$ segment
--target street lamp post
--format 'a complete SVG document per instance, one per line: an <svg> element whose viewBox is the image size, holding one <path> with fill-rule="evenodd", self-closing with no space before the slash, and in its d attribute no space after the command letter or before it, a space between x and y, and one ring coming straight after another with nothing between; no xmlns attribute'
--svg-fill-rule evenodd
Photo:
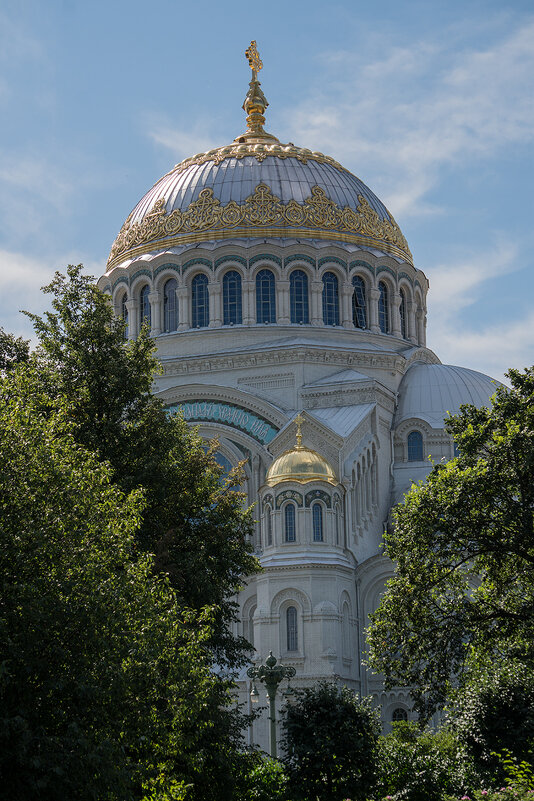
<svg viewBox="0 0 534 801"><path fill-rule="evenodd" d="M285 678L289 679L295 676L296 671L294 667L277 664L277 660L270 651L265 663L258 666L252 666L246 671L249 678L253 679L253 688L251 694L253 698L257 698L258 694L255 684L256 679L265 684L269 701L270 719L270 735L271 757L276 759L277 755L276 734L275 700L278 687L282 680ZM287 695L293 693L288 686Z"/></svg>

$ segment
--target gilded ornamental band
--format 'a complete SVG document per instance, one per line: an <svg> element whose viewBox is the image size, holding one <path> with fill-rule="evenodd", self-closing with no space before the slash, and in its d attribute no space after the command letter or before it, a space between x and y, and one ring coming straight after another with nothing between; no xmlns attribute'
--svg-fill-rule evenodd
<svg viewBox="0 0 534 801"><path fill-rule="evenodd" d="M288 235L287 229L298 230L300 235L317 237L318 233L347 241L361 241L379 247L398 253L411 264L412 258L406 241L394 219L383 220L362 195L358 195L359 207L355 210L347 206L341 208L334 203L319 186L313 186L311 195L301 205L293 199L285 204L273 194L269 186L263 183L257 185L255 192L242 204L232 201L223 206L214 196L211 188L202 189L197 200L193 201L185 211L175 209L168 215L164 198L159 199L141 222L131 224L131 214L124 224L112 248L108 262L108 268L122 261L133 250L142 245L159 243L164 244L170 237L179 238L180 243L198 241L198 234L213 231L216 238L220 238L224 231L236 237L245 228L249 237L251 228L261 230L282 230L284 236Z"/></svg>

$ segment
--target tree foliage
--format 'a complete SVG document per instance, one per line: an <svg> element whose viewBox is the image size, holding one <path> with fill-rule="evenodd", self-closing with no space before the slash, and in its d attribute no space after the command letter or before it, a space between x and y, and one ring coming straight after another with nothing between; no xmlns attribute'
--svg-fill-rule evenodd
<svg viewBox="0 0 534 801"><path fill-rule="evenodd" d="M230 738L223 739L218 725L219 748L212 753L211 730L218 724L210 716L211 710L223 710L225 699L220 680L213 676L211 655L205 645L211 633L209 611L198 614L181 610L165 575L154 572L151 558L139 552L134 541L144 503L141 490L126 494L110 481L110 470L74 440L69 404L57 404L55 409L35 391L36 377L31 368L0 381L0 712L0 780L3 796L17 801L33 798L54 801L59 798L128 800L141 797L141 787L165 774L203 790L197 797L208 798L214 775L214 757L221 761Z"/></svg>
<svg viewBox="0 0 534 801"><path fill-rule="evenodd" d="M236 609L231 597L240 589L244 577L259 569L247 540L253 523L243 495L236 490L243 476L238 467L226 481L221 481L221 469L214 459L216 443L206 451L203 443L177 415L169 416L160 400L152 392L153 375L160 369L155 353L155 344L144 327L136 340L125 342L125 321L114 316L109 299L97 289L92 278L83 275L81 265L68 267L66 276L58 273L44 291L52 295L52 310L41 317L30 313L39 342L39 374L44 396L68 399L68 414L76 441L111 465L113 480L125 492L142 487L145 501L137 537L141 549L156 554L155 567L166 573L184 605L199 609L206 605L216 607L212 645L219 665L237 666L243 661L249 645L229 633Z"/></svg>
<svg viewBox="0 0 534 801"><path fill-rule="evenodd" d="M29 343L20 337L16 337L8 333L0 326L0 375L4 373L20 363L28 361L29 357Z"/></svg>
<svg viewBox="0 0 534 801"><path fill-rule="evenodd" d="M442 703L448 691L451 675L460 681L473 653L490 654L500 658L507 653L531 665L534 628L534 367L522 372L512 370L508 373L513 389L498 387L491 408L462 407L460 413L447 421L447 429L458 445L460 455L446 464L436 465L424 484L413 487L395 511L393 528L386 538L386 552L396 563L396 576L391 580L369 630L370 664L384 674L387 686L413 686L417 708L425 716Z"/></svg>
<svg viewBox="0 0 534 801"><path fill-rule="evenodd" d="M322 801L339 801L348 797L352 799L365 799L374 782L376 767L376 749L379 727L375 713L366 702L362 702L346 687L323 681L311 687L296 691L296 701L286 707L283 722L283 746L286 752L285 763L289 774L291 794L295 799L318 799Z"/></svg>

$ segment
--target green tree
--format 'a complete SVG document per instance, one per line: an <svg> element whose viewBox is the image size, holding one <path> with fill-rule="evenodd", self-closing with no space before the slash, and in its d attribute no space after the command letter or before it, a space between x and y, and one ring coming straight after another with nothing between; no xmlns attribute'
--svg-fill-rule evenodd
<svg viewBox="0 0 534 801"><path fill-rule="evenodd" d="M146 500L137 537L142 550L156 554L155 567L167 574L182 603L198 610L207 604L215 608L212 645L218 665L234 667L245 661L249 645L241 638L231 635L230 628L237 610L232 598L242 585L243 578L259 569L247 540L253 523L243 495L235 490L243 476L238 468L225 482L221 480L221 469L214 460L215 445L206 451L202 440L191 432L179 416L169 416L152 391L153 376L159 369L154 343L145 327L135 341L125 342L125 321L115 317L109 299L97 289L92 278L83 275L81 265L70 266L66 276L58 273L44 291L52 295L52 310L41 317L30 313L39 342L38 357L44 396L68 399L68 413L76 440L111 465L113 479L124 492L141 487Z"/></svg>
<svg viewBox="0 0 534 801"><path fill-rule="evenodd" d="M41 379L30 365L0 380L0 784L2 797L20 801L32 798L53 801L64 798L126 801L142 796L142 784L174 782L175 786L192 784L198 798L219 798L210 787L216 775L224 791L225 783L213 767L215 760L223 761L231 741L223 738L214 752L212 730L223 731L209 715L214 708L222 715L227 698L212 671L212 657L206 643L211 635L209 612L182 612L166 576L154 572L152 558L138 551L135 538L144 506L142 490L125 495L110 479L110 470L75 441L69 401L52 404L35 389Z"/></svg>
<svg viewBox="0 0 534 801"><path fill-rule="evenodd" d="M531 666L534 625L534 367L521 372L512 369L508 374L513 389L498 387L491 408L462 407L460 413L447 421L447 428L457 444L461 455L447 463L435 466L425 483L412 487L403 504L395 508L393 530L386 536L386 552L396 563L396 572L374 617L368 633L371 665L385 676L386 686L413 686L417 709L425 716L445 700L452 675L460 682L474 654L485 654L500 659L507 654Z"/></svg>
<svg viewBox="0 0 534 801"><path fill-rule="evenodd" d="M453 694L449 718L466 753L473 763L483 786L499 786L507 782L509 771L505 763L514 760L518 763L525 762L530 764L531 770L534 765L534 671L523 664L508 660L503 663L487 659L472 668L466 685Z"/></svg>
<svg viewBox="0 0 534 801"><path fill-rule="evenodd" d="M348 797L352 799L365 799L374 783L376 770L376 750L379 728L376 714L366 702L362 702L346 687L323 681L312 687L296 691L296 701L284 709L283 730L283 745L286 755L284 760L289 777L291 794L296 799L317 799L321 801L340 801Z"/></svg>
<svg viewBox="0 0 534 801"><path fill-rule="evenodd" d="M17 364L28 361L29 357L29 343L20 337L16 337L6 332L0 326L0 375L9 370Z"/></svg>

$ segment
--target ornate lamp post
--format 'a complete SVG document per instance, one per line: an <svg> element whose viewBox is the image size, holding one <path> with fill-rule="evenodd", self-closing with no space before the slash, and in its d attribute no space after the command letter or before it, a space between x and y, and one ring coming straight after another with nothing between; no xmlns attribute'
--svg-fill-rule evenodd
<svg viewBox="0 0 534 801"><path fill-rule="evenodd" d="M285 695L291 695L292 691L289 686L289 681L296 673L295 667L289 666L285 666L281 664L277 664L277 660L270 651L265 663L258 666L252 666L247 670L247 674L253 681L253 688L251 694L252 700L257 700L258 692L255 683L256 678L265 684L269 701L270 721L270 735L271 757L277 758L276 732L275 701L278 686L284 678L288 678L288 690L286 690Z"/></svg>

